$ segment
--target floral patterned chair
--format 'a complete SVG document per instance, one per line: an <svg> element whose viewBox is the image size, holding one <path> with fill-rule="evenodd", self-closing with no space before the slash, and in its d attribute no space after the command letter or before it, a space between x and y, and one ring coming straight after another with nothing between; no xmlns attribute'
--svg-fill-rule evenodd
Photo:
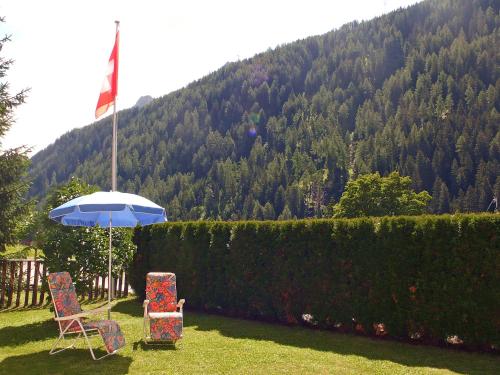
<svg viewBox="0 0 500 375"><path fill-rule="evenodd" d="M183 306L186 300L182 299L177 302L176 277L174 273L151 272L146 275L146 299L143 304L144 310L144 338L146 344L157 343L167 343L175 345L176 341L182 338L183 322Z"/></svg>
<svg viewBox="0 0 500 375"><path fill-rule="evenodd" d="M67 349L73 348L76 340L83 336L90 350L93 360L99 360L109 355L115 354L118 350L125 345L125 339L118 324L114 321L110 320L88 320L85 318L91 315L101 314L107 311L110 307L106 306L100 308L83 312L78 301L74 286L69 272L59 272L48 274L48 283L56 316L54 319L58 323L60 333L49 354L55 354ZM99 358L96 357L90 344L88 337L97 335L100 334L104 342L107 353ZM61 340L65 340L67 335L75 335L70 346L55 350Z"/></svg>

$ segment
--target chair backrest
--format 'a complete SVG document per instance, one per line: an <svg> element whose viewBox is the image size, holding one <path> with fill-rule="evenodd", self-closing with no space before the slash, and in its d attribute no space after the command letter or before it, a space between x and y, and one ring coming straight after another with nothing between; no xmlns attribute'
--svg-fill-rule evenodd
<svg viewBox="0 0 500 375"><path fill-rule="evenodd" d="M171 312L176 311L177 300L176 281L176 277L174 273L151 272L146 275L146 298L150 301L148 305L148 312Z"/></svg>
<svg viewBox="0 0 500 375"><path fill-rule="evenodd" d="M48 274L48 283L51 294L56 316L61 317L68 316L82 312L70 274L67 272L58 272ZM61 321L60 327L63 331L70 322L71 321Z"/></svg>

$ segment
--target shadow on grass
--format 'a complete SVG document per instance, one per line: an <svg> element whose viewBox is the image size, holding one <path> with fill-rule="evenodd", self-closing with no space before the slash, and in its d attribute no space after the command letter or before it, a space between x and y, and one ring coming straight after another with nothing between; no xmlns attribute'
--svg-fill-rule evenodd
<svg viewBox="0 0 500 375"><path fill-rule="evenodd" d="M82 349L72 349L61 353L51 356L45 351L9 357L0 362L0 374L99 374L128 374L132 358L122 356L118 354L111 356L100 361L93 361L88 350ZM100 356L106 353L101 350L95 350L96 356Z"/></svg>
<svg viewBox="0 0 500 375"><path fill-rule="evenodd" d="M41 341L50 338L56 339L58 334L58 328L56 324L53 320L46 320L44 321L18 326L8 326L0 329L0 347L5 346L16 346L35 341Z"/></svg>
<svg viewBox="0 0 500 375"><path fill-rule="evenodd" d="M127 300L121 301L116 303L116 305L112 308L112 312L116 312L132 316L133 317L142 317L143 315L142 301L138 299L129 299Z"/></svg>
<svg viewBox="0 0 500 375"><path fill-rule="evenodd" d="M469 374L482 374L489 373L494 374L500 367L500 357L490 354L472 353L442 348L410 344L387 340L375 339L348 334L317 330L301 327L289 327L282 325L224 317L216 315L193 313L187 312L184 317L184 326L194 328L199 331L217 331L226 337L266 341L270 341L283 345L334 353L342 355L356 355L372 360L380 360L389 361L410 367L447 369L458 373Z"/></svg>
<svg viewBox="0 0 500 375"><path fill-rule="evenodd" d="M140 340L133 343L132 347L134 351L138 350L140 348L145 351L154 351L158 350L159 351L172 350L174 351L180 349L174 345L170 344L147 344L142 340Z"/></svg>
<svg viewBox="0 0 500 375"><path fill-rule="evenodd" d="M50 338L56 339L59 334L58 324L52 319L18 326L9 326L0 328L0 347L7 346L17 346L36 341L41 341ZM138 303L131 301L124 301L117 304L123 309L121 310L133 312L138 311L140 317L142 313ZM25 308L13 309L9 310L9 312L17 311L40 310L44 308L38 306L30 309ZM105 301L96 301L105 303Z"/></svg>
<svg viewBox="0 0 500 375"><path fill-rule="evenodd" d="M41 310L49 308L52 309L52 303L50 299L46 299L42 304L37 303L36 305L29 304L25 306L22 303L20 306L16 306L13 304L10 306L0 307L0 313L8 312L23 311ZM107 298L98 298L90 300L86 298L81 298L81 296L78 300L79 304L83 307L90 305L94 305L99 304L103 305L107 303Z"/></svg>
<svg viewBox="0 0 500 375"><path fill-rule="evenodd" d="M49 302L45 302L41 305L31 305L31 304L26 306L22 305L18 306L12 305L12 306L0 308L0 313L11 312L22 311L26 311L41 310L45 309L51 305Z"/></svg>
<svg viewBox="0 0 500 375"><path fill-rule="evenodd" d="M334 353L342 355L354 355L373 360L382 360L389 361L410 367L447 369L458 373L469 374L496 374L495 369L500 368L500 357L490 354L472 353L456 350L436 347L411 344L388 340L376 339L347 334L311 329L303 327L293 327L256 321L232 318L219 315L196 312L187 310L184 315L184 326L193 328L199 331L217 331L224 336L239 339L249 339L259 341L270 341L283 345ZM119 302L112 310L134 317L142 317L143 312L140 300L135 299ZM137 341L134 345L134 351L140 345L147 350L151 347Z"/></svg>

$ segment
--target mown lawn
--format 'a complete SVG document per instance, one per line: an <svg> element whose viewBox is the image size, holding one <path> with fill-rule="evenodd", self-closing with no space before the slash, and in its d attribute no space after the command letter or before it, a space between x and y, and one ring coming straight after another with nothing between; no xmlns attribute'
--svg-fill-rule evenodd
<svg viewBox="0 0 500 375"><path fill-rule="evenodd" d="M176 348L144 346L142 342L142 307L132 298L118 303L114 310L113 318L119 322L126 336L127 345L119 354L98 362L93 361L82 339L76 348L49 357L48 352L57 335L56 325L48 308L11 310L0 312L0 374L147 374L151 373L176 374L351 374L500 374L500 358L494 355L470 353L438 348L412 345L294 327L281 326L185 311L184 338ZM95 345L101 344L96 337ZM96 354L103 354L102 350Z"/></svg>
<svg viewBox="0 0 500 375"><path fill-rule="evenodd" d="M35 254L39 258L44 255L42 249L37 249L19 244L15 245L10 245L6 246L5 252L0 252L0 258L13 259L31 259L35 257Z"/></svg>

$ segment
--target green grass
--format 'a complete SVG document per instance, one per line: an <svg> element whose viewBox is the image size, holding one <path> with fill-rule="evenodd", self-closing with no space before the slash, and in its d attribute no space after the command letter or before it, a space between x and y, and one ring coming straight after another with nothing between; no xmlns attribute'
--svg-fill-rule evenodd
<svg viewBox="0 0 500 375"><path fill-rule="evenodd" d="M5 252L0 252L0 258L14 259L26 259L30 258L31 259L35 257L35 249L21 244L11 245L6 246ZM39 258L43 255L43 251L41 249L37 249L36 252L37 257Z"/></svg>
<svg viewBox="0 0 500 375"><path fill-rule="evenodd" d="M142 307L133 298L117 303L112 317L120 323L128 344L116 355L94 363L82 339L76 348L51 356L47 354L57 335L56 325L48 308L11 310L0 313L0 374L147 374L151 373L178 374L344 374L499 374L500 358L489 354L469 353L454 350L405 344L295 327L282 326L185 311L184 336L176 348L145 346L142 342ZM94 344L102 346L98 338L94 338ZM101 348L97 354L105 354Z"/></svg>

